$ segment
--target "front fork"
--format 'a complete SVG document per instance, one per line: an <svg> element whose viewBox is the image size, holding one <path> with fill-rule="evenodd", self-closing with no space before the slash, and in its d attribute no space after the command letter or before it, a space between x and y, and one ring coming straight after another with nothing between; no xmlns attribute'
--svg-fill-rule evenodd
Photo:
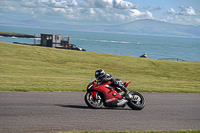
<svg viewBox="0 0 200 133"><path fill-rule="evenodd" d="M89 91L93 97L94 98L97 100L100 100L98 96L98 92L94 91Z"/></svg>

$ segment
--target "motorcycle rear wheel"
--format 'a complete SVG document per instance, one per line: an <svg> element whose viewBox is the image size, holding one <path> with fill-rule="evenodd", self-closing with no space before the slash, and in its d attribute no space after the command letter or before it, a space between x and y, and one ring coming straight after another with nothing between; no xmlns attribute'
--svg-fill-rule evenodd
<svg viewBox="0 0 200 133"><path fill-rule="evenodd" d="M85 103L91 108L98 109L103 107L103 100L101 96L101 94L100 96L98 92L97 92L95 97L93 97L93 95L89 92L87 92L85 96Z"/></svg>
<svg viewBox="0 0 200 133"><path fill-rule="evenodd" d="M133 99L129 100L127 104L128 106L134 110L141 110L145 107L146 101L144 97L143 97L141 93L140 95L140 93L135 91L131 91L130 93L133 97Z"/></svg>

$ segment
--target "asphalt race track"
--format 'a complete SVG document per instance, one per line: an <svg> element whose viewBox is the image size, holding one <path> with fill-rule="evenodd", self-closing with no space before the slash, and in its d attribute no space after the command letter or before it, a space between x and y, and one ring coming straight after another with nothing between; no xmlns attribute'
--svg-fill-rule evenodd
<svg viewBox="0 0 200 133"><path fill-rule="evenodd" d="M35 133L33 132L42 133L46 133L64 131L134 131L150 131L154 130L159 131L194 129L200 129L200 94L184 93L142 93L145 97L147 102L146 107L140 111L131 110L127 105L125 108L114 108L92 109L88 108L84 101L85 92L0 92L0 133Z"/></svg>

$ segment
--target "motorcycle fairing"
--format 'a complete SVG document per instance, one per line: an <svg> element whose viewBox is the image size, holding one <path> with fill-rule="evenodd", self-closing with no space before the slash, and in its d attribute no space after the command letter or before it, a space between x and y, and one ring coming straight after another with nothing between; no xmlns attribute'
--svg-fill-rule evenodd
<svg viewBox="0 0 200 133"><path fill-rule="evenodd" d="M124 83L124 85L126 88L129 84L130 83L132 82L128 81Z"/></svg>
<svg viewBox="0 0 200 133"><path fill-rule="evenodd" d="M115 90L112 86L108 85L111 83L109 82L106 84L98 84L94 82L90 83L92 84L89 84L87 88L88 88L87 91L89 91L95 99L96 93L97 92L101 92L103 94L105 102L105 104L112 103L110 102L114 103L112 102L117 103L114 101L116 101L122 98L122 95L121 95L115 91Z"/></svg>
<svg viewBox="0 0 200 133"><path fill-rule="evenodd" d="M95 98L96 98L96 91L90 91L91 95Z"/></svg>

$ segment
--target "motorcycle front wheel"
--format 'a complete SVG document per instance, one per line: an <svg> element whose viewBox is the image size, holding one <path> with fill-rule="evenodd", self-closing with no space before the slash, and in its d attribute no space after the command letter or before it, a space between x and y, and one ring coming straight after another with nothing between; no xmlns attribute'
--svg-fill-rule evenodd
<svg viewBox="0 0 200 133"><path fill-rule="evenodd" d="M103 100L101 96L101 94L100 96L98 92L96 92L96 96L94 98L93 95L89 92L87 92L85 96L85 103L91 108L98 109L103 107Z"/></svg>
<svg viewBox="0 0 200 133"><path fill-rule="evenodd" d="M131 91L130 94L134 97L130 100L129 100L127 104L128 104L128 106L134 110L141 110L145 107L146 101L144 97L143 97L141 93L140 95L140 93L135 91Z"/></svg>

